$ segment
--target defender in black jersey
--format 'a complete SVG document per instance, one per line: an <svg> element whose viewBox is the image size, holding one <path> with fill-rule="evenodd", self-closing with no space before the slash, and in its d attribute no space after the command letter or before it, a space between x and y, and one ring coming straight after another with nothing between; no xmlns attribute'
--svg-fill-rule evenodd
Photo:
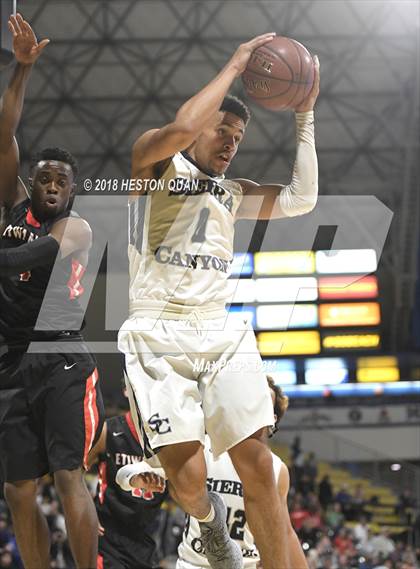
<svg viewBox="0 0 420 569"><path fill-rule="evenodd" d="M55 484L63 506L73 556L78 568L91 569L96 565L97 545L97 519L94 505L83 480L82 466L87 464L88 454L102 428L103 409L95 360L83 343L79 329L83 316L77 300L83 292L81 281L87 263L92 231L88 224L69 208L75 192L76 161L69 153L60 149L45 149L31 163L30 198L19 175L19 156L15 133L20 120L26 86L32 66L49 41L44 39L39 45L30 25L18 14L9 19L9 28L12 33L17 64L0 106L0 205L7 207L7 221L0 238L0 477L4 482L4 493L12 513L14 528L23 562L28 569L49 567L49 534L47 524L36 502L37 478L49 472L54 475ZM41 339L45 347L37 351L33 351L34 343Z"/></svg>
<svg viewBox="0 0 420 569"><path fill-rule="evenodd" d="M143 461L143 451L130 414L129 412L122 416L116 416L106 420L99 440L90 453L88 461L92 464L98 461L99 479L95 501L100 527L97 569L155 569L158 565L154 536L157 528L159 510L167 492L159 493L147 492L134 488L131 493L123 491L115 480L118 469L127 464Z"/></svg>

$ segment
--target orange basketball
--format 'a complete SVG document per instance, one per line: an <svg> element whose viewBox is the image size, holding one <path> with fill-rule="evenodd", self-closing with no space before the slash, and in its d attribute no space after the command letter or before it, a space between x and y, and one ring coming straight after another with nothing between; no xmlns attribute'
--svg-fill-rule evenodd
<svg viewBox="0 0 420 569"><path fill-rule="evenodd" d="M291 38L276 36L272 41L254 51L245 70L242 74L242 79L247 95L259 105L265 108L277 111L278 110L293 109L303 101L311 91L314 80L314 62L309 52L302 44Z"/></svg>

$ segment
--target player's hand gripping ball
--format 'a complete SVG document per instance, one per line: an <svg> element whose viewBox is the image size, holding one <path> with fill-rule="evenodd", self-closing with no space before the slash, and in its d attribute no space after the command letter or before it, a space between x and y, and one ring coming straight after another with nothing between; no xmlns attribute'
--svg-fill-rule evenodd
<svg viewBox="0 0 420 569"><path fill-rule="evenodd" d="M295 40L281 36L277 36L267 44L257 48L252 54L245 70L242 74L242 79L247 95L259 105L265 108L276 111L296 108L303 102L310 92L314 84L315 68L312 56L304 46Z"/></svg>

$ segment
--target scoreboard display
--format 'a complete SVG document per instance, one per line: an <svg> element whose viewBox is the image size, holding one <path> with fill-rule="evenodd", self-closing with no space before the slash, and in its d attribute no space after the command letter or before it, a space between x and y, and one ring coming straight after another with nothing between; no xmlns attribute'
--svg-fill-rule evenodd
<svg viewBox="0 0 420 569"><path fill-rule="evenodd" d="M378 300L377 261L376 252L370 249L358 250L268 252L237 254L234 261L230 312L242 314L252 321L262 356L287 356L329 354L352 351L375 351L381 349L381 312Z"/></svg>
<svg viewBox="0 0 420 569"><path fill-rule="evenodd" d="M377 256L373 249L355 250L266 252L235 254L230 285L230 317L246 319L252 322L266 373L270 374L286 393L295 397L326 396L362 396L392 394L420 393L420 381L402 381L398 357L381 355L381 313L377 274Z"/></svg>

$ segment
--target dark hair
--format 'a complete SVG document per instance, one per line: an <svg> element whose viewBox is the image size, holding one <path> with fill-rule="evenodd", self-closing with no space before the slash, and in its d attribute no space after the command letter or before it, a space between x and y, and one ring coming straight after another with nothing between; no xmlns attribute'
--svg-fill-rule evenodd
<svg viewBox="0 0 420 569"><path fill-rule="evenodd" d="M250 110L244 102L238 98L232 95L227 95L224 99L220 107L220 111L228 112L234 114L242 119L246 126L249 121L251 116Z"/></svg>
<svg viewBox="0 0 420 569"><path fill-rule="evenodd" d="M76 178L78 171L78 167L77 162L73 155L64 149L58 147L50 148L46 148L37 153L31 157L30 164L30 170L32 171L35 166L41 161L52 160L59 161L63 162L67 164L71 167L73 172L74 178Z"/></svg>
<svg viewBox="0 0 420 569"><path fill-rule="evenodd" d="M279 386L275 384L274 379L270 375L266 375L267 381L270 388L275 394L274 411L277 417L277 419L274 427L272 433L273 434L279 429L279 425L280 421L284 415L289 405L289 398L284 394L282 390Z"/></svg>

